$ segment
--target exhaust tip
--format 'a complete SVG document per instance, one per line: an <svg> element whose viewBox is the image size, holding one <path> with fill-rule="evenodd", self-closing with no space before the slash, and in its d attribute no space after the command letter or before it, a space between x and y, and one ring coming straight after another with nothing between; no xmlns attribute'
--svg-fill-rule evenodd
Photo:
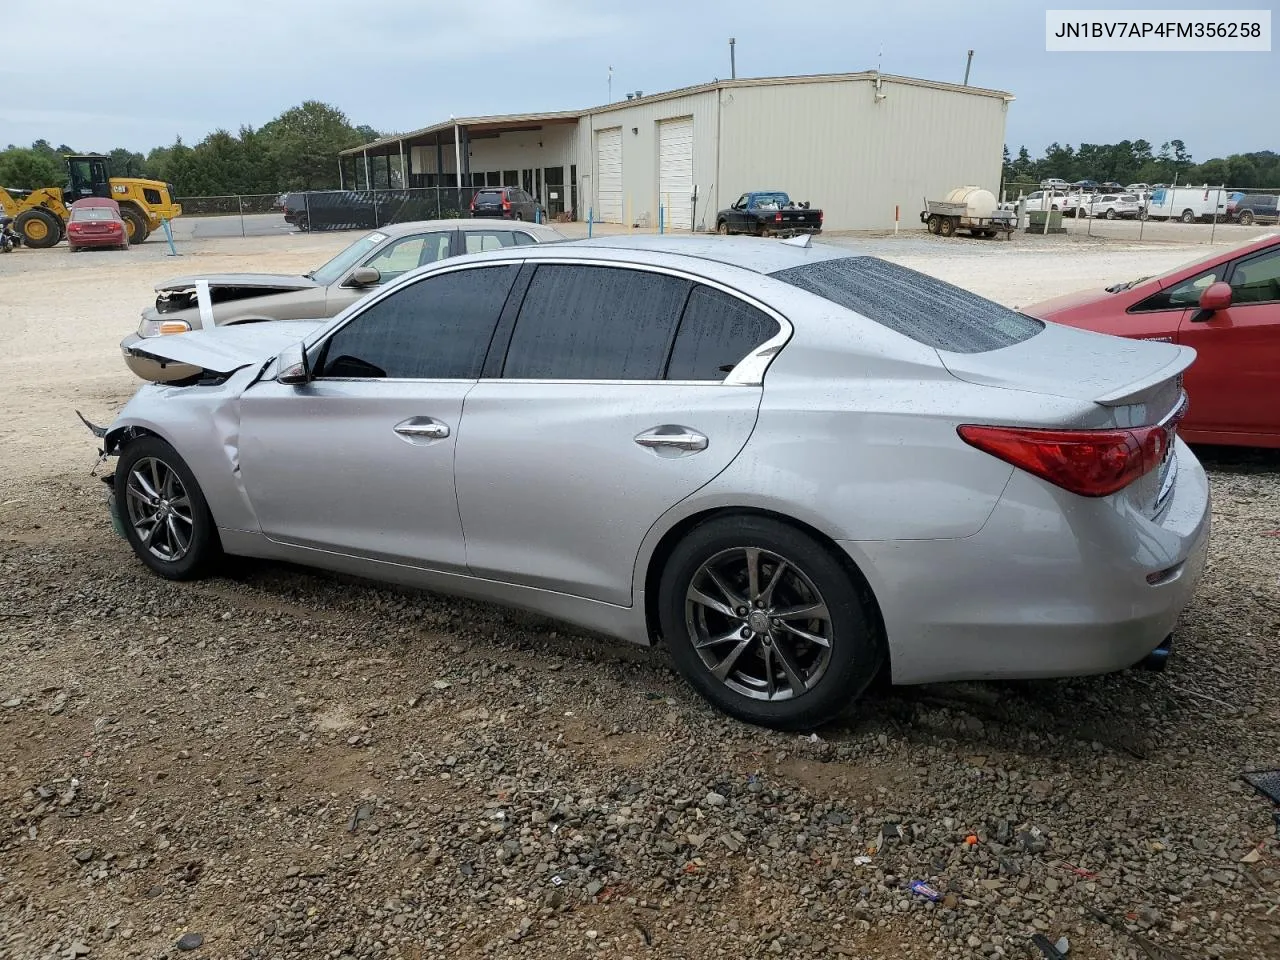
<svg viewBox="0 0 1280 960"><path fill-rule="evenodd" d="M1170 634L1154 649L1139 662L1138 667L1144 670L1156 672L1161 672L1166 669L1173 650L1173 635Z"/></svg>

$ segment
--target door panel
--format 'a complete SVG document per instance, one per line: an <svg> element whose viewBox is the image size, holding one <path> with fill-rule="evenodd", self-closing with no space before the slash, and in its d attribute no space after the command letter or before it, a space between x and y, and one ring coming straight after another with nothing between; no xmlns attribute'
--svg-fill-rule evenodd
<svg viewBox="0 0 1280 960"><path fill-rule="evenodd" d="M690 229L692 216L691 199L693 188L693 141L694 133L692 117L663 121L658 124L659 156L659 199L665 210L665 219L668 228L686 230Z"/></svg>
<svg viewBox="0 0 1280 960"><path fill-rule="evenodd" d="M596 131L597 198L598 202L597 218L602 222L621 223L623 219L623 164L621 127Z"/></svg>
<svg viewBox="0 0 1280 960"><path fill-rule="evenodd" d="M1226 279L1233 289L1233 303L1229 308L1217 311L1206 320L1195 321L1198 309L1186 310L1179 331L1179 342L1197 349L1197 359L1185 376L1191 405L1188 418L1189 429L1246 434L1280 434L1280 250L1272 250L1234 263Z"/></svg>
<svg viewBox="0 0 1280 960"><path fill-rule="evenodd" d="M644 535L664 512L714 478L738 455L753 429L762 389L718 384L481 381L466 398L463 429L458 440L455 469L469 568L475 575L574 594L616 604L630 605L634 562ZM653 445L643 434L661 426L670 434L690 432L707 437L705 450L674 436L672 445Z"/></svg>
<svg viewBox="0 0 1280 960"><path fill-rule="evenodd" d="M241 401L240 463L243 481L264 533L272 540L447 571L465 568L465 554L453 483L453 456L463 399L472 381L331 380L298 387L267 381L248 389ZM413 417L448 426L448 436L436 437L438 430L396 430Z"/></svg>

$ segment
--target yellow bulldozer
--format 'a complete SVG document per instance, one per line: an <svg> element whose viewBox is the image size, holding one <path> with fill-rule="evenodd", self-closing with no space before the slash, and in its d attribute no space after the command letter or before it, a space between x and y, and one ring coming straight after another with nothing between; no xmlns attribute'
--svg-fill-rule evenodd
<svg viewBox="0 0 1280 960"><path fill-rule="evenodd" d="M132 244L141 243L164 221L181 215L181 206L175 202L173 186L160 181L143 179L111 177L109 173L110 158L98 155L66 156L69 178L67 187L43 187L28 191L9 190L0 185L0 214L13 218L13 228L24 245L35 248L53 247L65 237L70 205L81 198L93 196L113 199L118 203Z"/></svg>

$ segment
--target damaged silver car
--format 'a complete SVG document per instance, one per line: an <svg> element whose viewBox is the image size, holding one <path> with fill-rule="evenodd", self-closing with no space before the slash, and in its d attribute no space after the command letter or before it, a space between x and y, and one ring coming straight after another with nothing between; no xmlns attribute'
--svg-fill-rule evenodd
<svg viewBox="0 0 1280 960"><path fill-rule="evenodd" d="M415 268L459 255L567 239L550 227L527 223L497 224L464 220L436 220L389 225L364 235L316 270L301 275L221 274L182 277L156 285L156 304L143 312L139 328L120 343L126 363L134 373L148 381L182 379L191 374L188 368L158 365L130 349L141 341L158 336L183 333L214 326L277 320L331 318L376 288Z"/></svg>

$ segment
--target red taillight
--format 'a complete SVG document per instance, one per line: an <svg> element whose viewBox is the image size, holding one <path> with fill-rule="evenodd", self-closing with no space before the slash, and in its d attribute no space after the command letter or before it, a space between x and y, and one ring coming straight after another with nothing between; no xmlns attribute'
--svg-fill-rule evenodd
<svg viewBox="0 0 1280 960"><path fill-rule="evenodd" d="M781 212L776 212L774 219L775 222L782 222L783 216Z"/></svg>
<svg viewBox="0 0 1280 960"><path fill-rule="evenodd" d="M478 194L472 196L473 197L470 203L470 211L474 211Z"/></svg>
<svg viewBox="0 0 1280 960"><path fill-rule="evenodd" d="M818 217L820 224L824 219L824 215L821 209L818 213Z"/></svg>
<svg viewBox="0 0 1280 960"><path fill-rule="evenodd" d="M995 426L961 425L957 433L970 445L1071 492L1085 497L1106 497L1124 488L1160 464L1167 451L1170 436L1164 426L1148 426L1130 429L1096 430L1052 430Z"/></svg>
<svg viewBox="0 0 1280 960"><path fill-rule="evenodd" d="M502 207L504 211L509 211L511 208L511 204L508 196L504 193L502 196Z"/></svg>

